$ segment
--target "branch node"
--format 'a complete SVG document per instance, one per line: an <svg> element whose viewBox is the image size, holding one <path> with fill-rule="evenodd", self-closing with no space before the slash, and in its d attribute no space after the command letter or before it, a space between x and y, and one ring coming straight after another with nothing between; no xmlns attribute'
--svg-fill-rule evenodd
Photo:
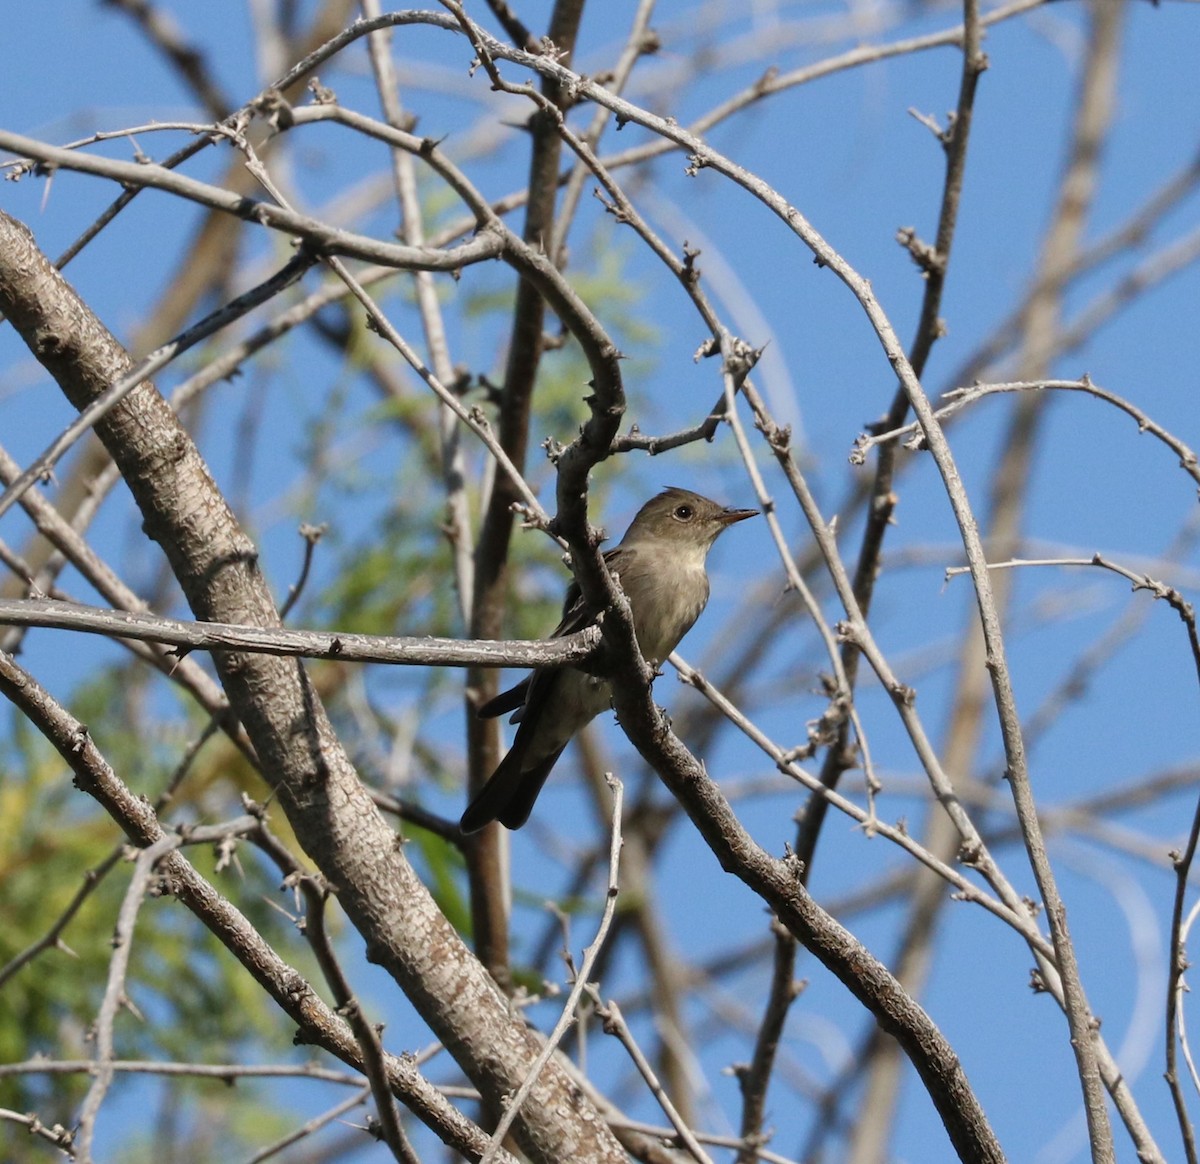
<svg viewBox="0 0 1200 1164"><path fill-rule="evenodd" d="M321 84L319 77L314 76L307 86L308 90L312 95L312 103L316 105L334 105L338 104L336 93L331 89Z"/></svg>

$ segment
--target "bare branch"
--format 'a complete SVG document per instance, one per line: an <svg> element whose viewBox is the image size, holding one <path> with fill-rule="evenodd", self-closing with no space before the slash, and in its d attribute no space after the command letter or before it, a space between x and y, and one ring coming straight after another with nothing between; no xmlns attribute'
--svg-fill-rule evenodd
<svg viewBox="0 0 1200 1164"><path fill-rule="evenodd" d="M109 610L46 599L0 600L0 625L38 626L171 645L185 650L236 650L281 657L323 658L350 662L399 664L412 666L499 667L521 668L579 662L595 655L602 634L594 627L560 639L529 641L471 641L430 637L401 637L173 620L142 611Z"/></svg>

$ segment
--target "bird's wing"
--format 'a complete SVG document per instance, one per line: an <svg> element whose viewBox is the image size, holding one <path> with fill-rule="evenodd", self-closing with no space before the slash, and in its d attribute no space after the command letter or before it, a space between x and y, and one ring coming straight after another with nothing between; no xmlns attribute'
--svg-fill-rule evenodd
<svg viewBox="0 0 1200 1164"><path fill-rule="evenodd" d="M528 676L511 688L498 694L479 708L475 714L480 718L494 718L510 712L519 712L526 700L528 693L532 676Z"/></svg>
<svg viewBox="0 0 1200 1164"><path fill-rule="evenodd" d="M512 746L491 777L467 807L460 822L461 830L469 835L496 819L512 830L525 823L540 791L562 751L561 747L527 767L528 751L536 739L539 720L554 700L554 687L563 673L562 667L537 668L517 685L484 704L476 714L486 717L497 716L516 708L512 720L519 724ZM567 590L561 621L550 637L557 638L577 632L595 623L595 616L582 598L578 585L573 580ZM618 546L604 555L609 568L618 572L632 566L637 551Z"/></svg>
<svg viewBox="0 0 1200 1164"><path fill-rule="evenodd" d="M575 633L595 623L596 617L583 598L577 582L573 578L568 587L564 602L562 619L550 637L555 638ZM611 572L619 573L632 567L638 556L638 551L634 548L619 545L603 553L604 561Z"/></svg>
<svg viewBox="0 0 1200 1164"><path fill-rule="evenodd" d="M480 718L495 718L510 712L514 713L511 722L521 722L522 712L529 700L531 688L539 673L535 671L511 688L498 694L479 708L475 714ZM582 630L594 624L595 616L583 599L577 582L572 580L566 592L561 621L548 638L552 639L564 637ZM637 550L618 546L605 552L604 558L610 569L619 572L623 563L627 569L636 560Z"/></svg>

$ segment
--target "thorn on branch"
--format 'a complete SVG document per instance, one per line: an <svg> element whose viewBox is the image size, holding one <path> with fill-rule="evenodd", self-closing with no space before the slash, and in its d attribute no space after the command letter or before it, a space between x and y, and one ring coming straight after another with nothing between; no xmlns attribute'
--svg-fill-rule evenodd
<svg viewBox="0 0 1200 1164"><path fill-rule="evenodd" d="M580 99L579 94L584 85L590 83L593 79L586 74L582 73L572 78L565 88L561 91L559 106L559 116L554 118L555 123L562 124L561 114L579 103Z"/></svg>
<svg viewBox="0 0 1200 1164"><path fill-rule="evenodd" d="M943 274L945 270L945 257L938 252L936 246L923 242L913 227L900 227L896 233L896 241L907 251L914 262L927 278L931 274Z"/></svg>
<svg viewBox="0 0 1200 1164"><path fill-rule="evenodd" d="M791 424L782 426L774 422L770 422L763 430L764 435L772 452L779 454L785 454L789 452L793 436Z"/></svg>
<svg viewBox="0 0 1200 1164"><path fill-rule="evenodd" d="M243 808L247 815L251 816L261 822L266 820L267 815L267 807L262 803L257 801L244 792L243 792L240 799Z"/></svg>
<svg viewBox="0 0 1200 1164"><path fill-rule="evenodd" d="M27 174L32 172L36 173L37 166L31 159L21 159L11 165L8 172L5 176L5 181L17 182Z"/></svg>
<svg viewBox="0 0 1200 1164"><path fill-rule="evenodd" d="M754 91L756 96L763 96L769 93L775 81L779 74L779 69L775 64L766 69L762 75L754 85Z"/></svg>
<svg viewBox="0 0 1200 1164"><path fill-rule="evenodd" d="M629 216L620 209L616 204L606 197L602 190L598 187L593 189L593 195L602 205L606 213L612 216L618 223L626 224L630 221Z"/></svg>
<svg viewBox="0 0 1200 1164"><path fill-rule="evenodd" d="M336 105L338 102L336 94L333 90L321 84L319 77L314 76L307 86L308 90L312 95L312 103L316 105Z"/></svg>
<svg viewBox="0 0 1200 1164"><path fill-rule="evenodd" d="M559 50L552 39L547 36L543 36L540 41L537 53L538 55L550 58L559 64L568 57L569 51L565 49Z"/></svg>
<svg viewBox="0 0 1200 1164"><path fill-rule="evenodd" d="M964 842L960 847L958 853L958 859L960 863L970 868L977 868L982 855L982 848L978 842Z"/></svg>
<svg viewBox="0 0 1200 1164"><path fill-rule="evenodd" d="M952 137L954 113L950 114L950 124L945 130L932 115L921 113L912 106L906 111L917 121L928 129L945 149Z"/></svg>
<svg viewBox="0 0 1200 1164"><path fill-rule="evenodd" d="M726 371L731 375L739 386L756 364L762 355L763 348L755 349L743 340L735 338L729 343L725 363Z"/></svg>
<svg viewBox="0 0 1200 1164"><path fill-rule="evenodd" d="M957 111L950 111L948 114L947 126L940 138L942 144L945 151L949 151L956 137L957 129Z"/></svg>
<svg viewBox="0 0 1200 1164"><path fill-rule="evenodd" d="M294 127L294 115L291 105L278 90L268 89L254 105L255 112L265 118L273 132L278 133ZM332 101L314 101L315 104L336 104L336 97L331 93Z"/></svg>

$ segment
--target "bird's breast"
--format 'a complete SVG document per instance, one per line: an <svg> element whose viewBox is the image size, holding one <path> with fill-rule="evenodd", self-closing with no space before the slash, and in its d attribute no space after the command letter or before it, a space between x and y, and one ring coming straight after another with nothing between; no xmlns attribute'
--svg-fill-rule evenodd
<svg viewBox="0 0 1200 1164"><path fill-rule="evenodd" d="M647 571L627 581L623 576L621 582L630 602L637 639L643 655L655 666L665 661L700 615L708 599L709 587L707 576L702 566L698 569L678 569L674 564L669 568Z"/></svg>

